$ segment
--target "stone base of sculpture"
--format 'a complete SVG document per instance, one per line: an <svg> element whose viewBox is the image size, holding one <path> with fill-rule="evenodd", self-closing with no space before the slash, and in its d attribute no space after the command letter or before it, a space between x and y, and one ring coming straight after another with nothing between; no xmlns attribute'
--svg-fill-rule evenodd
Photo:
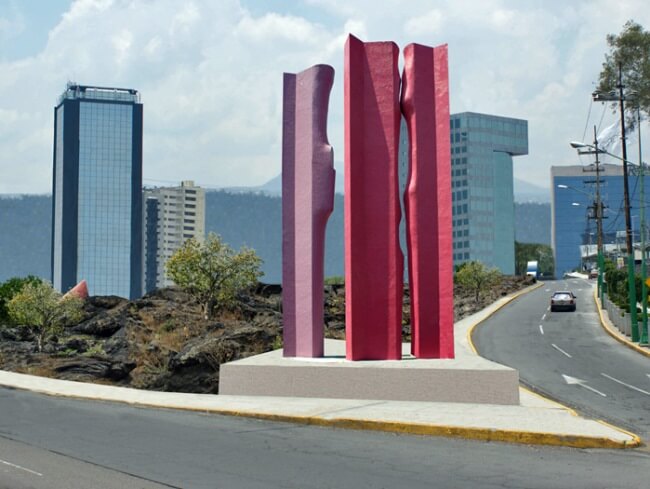
<svg viewBox="0 0 650 489"><path fill-rule="evenodd" d="M513 405L519 405L519 371L489 361L473 354L458 352L455 359L417 359L410 355L411 345L405 342L402 347L403 361L382 360L378 361L349 361L345 359L345 343L340 340L325 340L325 356L321 358L287 358L278 350L224 364L220 367L219 394L224 395L296 397L382 400L444 402Z"/></svg>

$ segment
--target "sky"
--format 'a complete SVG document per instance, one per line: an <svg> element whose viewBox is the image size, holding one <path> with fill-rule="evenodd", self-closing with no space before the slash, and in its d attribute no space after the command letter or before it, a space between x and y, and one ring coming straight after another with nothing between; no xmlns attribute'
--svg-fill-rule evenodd
<svg viewBox="0 0 650 489"><path fill-rule="evenodd" d="M449 47L451 113L471 111L524 119L529 122L529 155L515 158L515 177L538 186L549 187L550 165L585 164L567 144L573 140L591 140L594 123L601 129L617 121L608 106L590 101L607 48L605 35L619 32L629 18L650 29L650 13L646 0L560 0L295 0L0 0L0 194L50 193L52 182L53 110L68 81L89 85L137 88L144 105L144 182L149 185L173 184L189 179L207 187L257 186L281 173L282 73L298 72L318 63L332 64L336 72L330 103L328 133L340 174L343 157L343 46L349 32L366 41L394 41L402 48L411 42L434 46L447 43ZM650 137L650 126L645 122L642 133ZM650 138L643 136L644 146L649 148Z"/></svg>

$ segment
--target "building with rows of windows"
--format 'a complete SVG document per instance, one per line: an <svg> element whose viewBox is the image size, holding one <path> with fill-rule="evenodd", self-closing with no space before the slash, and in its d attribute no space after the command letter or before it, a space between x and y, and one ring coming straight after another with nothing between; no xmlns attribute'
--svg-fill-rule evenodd
<svg viewBox="0 0 650 489"><path fill-rule="evenodd" d="M594 205L596 201L596 181L595 164L584 165L551 166L551 240L555 261L555 277L562 277L564 273L576 270L588 270L596 265L597 243L597 227ZM612 258L626 255L626 233L624 211L624 176L621 164L600 163L600 197L603 208L603 241L605 254ZM631 173L628 177L632 240L637 248L641 237L640 203L640 176ZM650 228L650 215L646 214L646 230ZM640 251L636 258L640 259Z"/></svg>
<svg viewBox="0 0 650 489"><path fill-rule="evenodd" d="M52 278L54 287L64 293L83 279L87 280L89 293L93 295L115 295L127 298L135 298L141 296L142 274L142 155L143 109L138 92L132 89L97 87L69 83L54 110L54 143L52 257Z"/></svg>
<svg viewBox="0 0 650 489"><path fill-rule="evenodd" d="M145 212L144 260L145 266L143 284L144 291L149 292L155 289L173 285L173 281L167 277L165 266L166 262L182 245L188 239L193 238L202 243L205 237L205 189L195 186L193 181L183 181L180 186L153 188L144 190Z"/></svg>

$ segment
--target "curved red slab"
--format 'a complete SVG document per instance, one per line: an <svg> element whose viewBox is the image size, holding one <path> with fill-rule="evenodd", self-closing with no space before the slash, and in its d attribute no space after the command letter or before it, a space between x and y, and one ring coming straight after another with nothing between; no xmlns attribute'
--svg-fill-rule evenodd
<svg viewBox="0 0 650 489"><path fill-rule="evenodd" d="M283 332L284 356L317 357L323 356L324 342L323 326L324 322L324 252L326 223L333 209L335 174L333 166L333 151L327 139L327 120L329 99L334 77L334 69L327 65L317 65L297 74L284 74L282 198L283 206Z"/></svg>
<svg viewBox="0 0 650 489"><path fill-rule="evenodd" d="M451 193L450 133L448 57L446 45L433 48L411 43L404 50L403 84L401 105L409 133L409 173L404 198L408 252L412 342L412 354L419 358L454 358L453 314L452 208Z"/></svg>

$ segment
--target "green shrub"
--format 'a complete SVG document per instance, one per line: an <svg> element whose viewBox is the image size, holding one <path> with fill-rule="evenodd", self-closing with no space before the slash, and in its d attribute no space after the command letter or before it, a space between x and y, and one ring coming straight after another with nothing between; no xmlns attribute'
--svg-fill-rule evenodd
<svg viewBox="0 0 650 489"><path fill-rule="evenodd" d="M15 295L21 291L26 284L37 284L43 282L40 278L30 275L24 278L20 277L15 277L8 280L1 284L0 285L0 325L10 323L11 321L8 310L8 305Z"/></svg>

